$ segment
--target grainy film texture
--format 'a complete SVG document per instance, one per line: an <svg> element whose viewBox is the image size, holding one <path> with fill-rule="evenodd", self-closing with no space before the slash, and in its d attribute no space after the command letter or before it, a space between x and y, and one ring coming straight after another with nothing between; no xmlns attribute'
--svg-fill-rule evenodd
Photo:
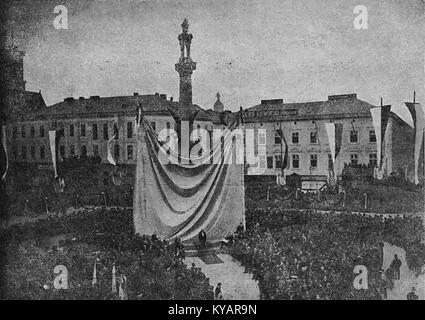
<svg viewBox="0 0 425 320"><path fill-rule="evenodd" d="M176 300L425 300L424 146L425 113L424 88L424 1L310 0L198 0L178 1L156 0L40 0L31 1L6 1L2 4L1 29L0 111L1 299ZM216 303L215 307L207 309L171 304L167 314L256 314L255 302L235 306Z"/></svg>

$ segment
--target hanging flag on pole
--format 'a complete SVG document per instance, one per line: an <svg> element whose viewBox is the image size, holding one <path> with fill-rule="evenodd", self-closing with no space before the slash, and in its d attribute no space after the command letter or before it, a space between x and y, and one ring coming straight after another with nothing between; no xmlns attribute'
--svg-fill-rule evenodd
<svg viewBox="0 0 425 320"><path fill-rule="evenodd" d="M116 274L115 264L113 264L112 273L112 294L116 294L117 292Z"/></svg>
<svg viewBox="0 0 425 320"><path fill-rule="evenodd" d="M57 159L56 140L56 130L50 130L49 133L49 138L51 154L54 171L55 178L59 177L58 176L57 167Z"/></svg>
<svg viewBox="0 0 425 320"><path fill-rule="evenodd" d="M126 289L127 279L123 274L119 279L119 288L118 295L121 301L122 300L128 300L127 291Z"/></svg>
<svg viewBox="0 0 425 320"><path fill-rule="evenodd" d="M342 137L343 125L341 124L329 123L325 123L325 128L327 133L330 150L332 159L332 169L334 177L335 175L335 164L337 156L338 156L341 149Z"/></svg>
<svg viewBox="0 0 425 320"><path fill-rule="evenodd" d="M116 135L115 135L110 139L108 140L107 145L107 159L112 165L116 166L116 162L112 154L111 145L113 140L115 139Z"/></svg>
<svg viewBox="0 0 425 320"><path fill-rule="evenodd" d="M419 184L419 178L418 174L419 168L419 160L424 138L425 120L425 111L422 105L418 103L410 103L406 102L406 106L407 106L412 116L414 127L415 133L414 164L414 182L416 185Z"/></svg>
<svg viewBox="0 0 425 320"><path fill-rule="evenodd" d="M382 144L382 133L381 126L382 124L381 107L377 107L375 108L371 108L370 111L375 134L376 142L377 154L378 168L378 170L381 162Z"/></svg>
<svg viewBox="0 0 425 320"><path fill-rule="evenodd" d="M381 170L382 166L385 152L385 144L384 146L386 130L387 128L391 105L381 106L381 156L379 165Z"/></svg>
<svg viewBox="0 0 425 320"><path fill-rule="evenodd" d="M336 123L335 126L335 161L340 152L342 144L343 125L344 124L340 124Z"/></svg>
<svg viewBox="0 0 425 320"><path fill-rule="evenodd" d="M280 127L277 131L281 139L281 150L282 164L281 166L282 174L284 174L284 170L287 168L288 162L288 145L284 136L283 131L280 123ZM285 145L284 152L283 151L283 144Z"/></svg>
<svg viewBox="0 0 425 320"><path fill-rule="evenodd" d="M8 169L8 156L7 151L6 132L6 126L4 125L2 125L1 138L2 145L0 164L1 162L1 179L4 181L6 177Z"/></svg>
<svg viewBox="0 0 425 320"><path fill-rule="evenodd" d="M329 144L332 160L333 165L334 165L336 156L335 155L335 124L333 123L325 123L325 128L327 133Z"/></svg>
<svg viewBox="0 0 425 320"><path fill-rule="evenodd" d="M384 153L383 149L386 129L388 123L388 119L391 106L380 106L382 107L371 108L370 110L375 133L377 149L377 153L378 169L381 171L384 157Z"/></svg>
<svg viewBox="0 0 425 320"><path fill-rule="evenodd" d="M94 263L93 276L92 283L92 287L94 287L96 285L97 281L97 275L96 264L96 260Z"/></svg>

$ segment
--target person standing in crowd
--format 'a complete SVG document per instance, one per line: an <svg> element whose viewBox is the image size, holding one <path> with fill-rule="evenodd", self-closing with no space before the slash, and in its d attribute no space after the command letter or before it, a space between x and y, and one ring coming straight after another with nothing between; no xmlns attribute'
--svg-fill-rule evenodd
<svg viewBox="0 0 425 320"><path fill-rule="evenodd" d="M216 288L214 292L215 301L216 300L223 300L222 292L221 287L221 283L218 283Z"/></svg>
<svg viewBox="0 0 425 320"><path fill-rule="evenodd" d="M397 254L395 254L393 259L390 265L390 268L394 271L396 280L400 280L400 268L402 264L401 260L398 258Z"/></svg>
<svg viewBox="0 0 425 320"><path fill-rule="evenodd" d="M199 232L198 236L201 247L201 249L204 249L206 246L206 242L207 236L204 230L203 229Z"/></svg>
<svg viewBox="0 0 425 320"><path fill-rule="evenodd" d="M418 295L416 295L415 291L415 287L412 287L411 293L410 291L407 295L407 300L417 300L419 299Z"/></svg>

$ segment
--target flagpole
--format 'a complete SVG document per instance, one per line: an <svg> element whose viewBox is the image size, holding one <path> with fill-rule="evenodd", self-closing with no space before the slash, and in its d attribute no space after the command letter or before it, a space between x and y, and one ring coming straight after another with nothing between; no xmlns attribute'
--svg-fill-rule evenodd
<svg viewBox="0 0 425 320"><path fill-rule="evenodd" d="M281 141L280 145L281 147L281 171L282 175L284 174L283 163L283 137L280 137ZM282 123L280 121L280 129L282 133L283 136L282 126Z"/></svg>

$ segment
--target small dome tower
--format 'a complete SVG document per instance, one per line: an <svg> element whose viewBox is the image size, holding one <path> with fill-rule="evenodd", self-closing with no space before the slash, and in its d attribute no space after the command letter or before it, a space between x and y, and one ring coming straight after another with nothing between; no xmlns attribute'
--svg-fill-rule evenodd
<svg viewBox="0 0 425 320"><path fill-rule="evenodd" d="M224 110L224 106L222 102L220 100L220 95L218 91L217 93L217 100L214 104L213 110L217 112L223 112Z"/></svg>

